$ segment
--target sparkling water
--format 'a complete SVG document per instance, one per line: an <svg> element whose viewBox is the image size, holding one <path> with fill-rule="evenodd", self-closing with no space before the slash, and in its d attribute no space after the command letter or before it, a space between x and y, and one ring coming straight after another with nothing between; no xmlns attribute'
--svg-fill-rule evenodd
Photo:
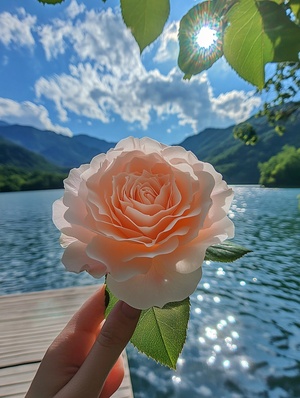
<svg viewBox="0 0 300 398"><path fill-rule="evenodd" d="M187 341L178 361L176 372L159 365L136 351L132 346L127 347L135 398L195 398L199 397L228 398L250 397L300 398L300 214L297 197L300 193L300 189L268 189L246 187L234 187L235 198L229 214L236 226L236 242L254 251L232 264L207 262L203 264L203 277L191 300L192 304ZM0 294L15 293L99 283L87 274L76 275L65 271L60 262L62 251L58 243L59 233L53 225L51 218L51 206L54 200L63 195L61 190L0 194Z"/></svg>

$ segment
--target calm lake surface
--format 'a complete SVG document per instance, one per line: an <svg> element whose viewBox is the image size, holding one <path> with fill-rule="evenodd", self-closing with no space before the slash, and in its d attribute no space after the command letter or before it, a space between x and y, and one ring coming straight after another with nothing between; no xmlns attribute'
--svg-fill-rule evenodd
<svg viewBox="0 0 300 398"><path fill-rule="evenodd" d="M235 198L230 214L236 226L236 241L254 251L233 264L207 263L203 265L203 278L192 298L191 316L186 344L179 360L176 372L167 369L146 358L130 346L128 351L135 398L183 398L206 397L221 398L260 397L285 398L300 397L300 215L297 198L300 189L263 189L255 187L235 187ZM60 262L62 251L58 243L59 233L52 224L51 211L52 202L63 194L60 190L0 194L0 294L7 294L99 283L87 274L76 275L66 272Z"/></svg>

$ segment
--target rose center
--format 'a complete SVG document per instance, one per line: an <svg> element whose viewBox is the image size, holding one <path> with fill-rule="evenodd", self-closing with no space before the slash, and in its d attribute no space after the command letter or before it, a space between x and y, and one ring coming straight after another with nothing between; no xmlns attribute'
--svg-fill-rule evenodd
<svg viewBox="0 0 300 398"><path fill-rule="evenodd" d="M146 204L153 204L157 195L150 186L144 186L139 189L138 190L138 200L143 203Z"/></svg>

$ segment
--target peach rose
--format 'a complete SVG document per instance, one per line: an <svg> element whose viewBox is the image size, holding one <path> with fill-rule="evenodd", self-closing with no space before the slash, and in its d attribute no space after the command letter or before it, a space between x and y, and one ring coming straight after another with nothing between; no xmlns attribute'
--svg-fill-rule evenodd
<svg viewBox="0 0 300 398"><path fill-rule="evenodd" d="M139 139L130 137L121 141L105 154L100 154L93 158L91 163L72 170L64 182L65 188L64 196L53 204L53 220L56 226L61 232L61 244L65 249L62 260L67 269L74 272L86 271L97 278L107 274L107 285L114 295L134 307L144 309L154 306L163 307L166 303L184 300L195 290L201 278L202 272L201 268L207 247L233 237L235 228L227 215L234 193L210 164L199 161L194 154L178 146L169 147L149 138Z"/></svg>

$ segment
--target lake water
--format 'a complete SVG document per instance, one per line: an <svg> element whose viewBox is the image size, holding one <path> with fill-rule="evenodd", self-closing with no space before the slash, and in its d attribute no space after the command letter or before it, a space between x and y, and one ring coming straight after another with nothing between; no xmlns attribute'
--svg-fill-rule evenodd
<svg viewBox="0 0 300 398"><path fill-rule="evenodd" d="M255 187L235 187L235 198L230 214L236 226L236 241L254 251L233 264L209 263L204 264L203 278L192 298L192 306L187 341L179 360L176 372L167 369L146 358L129 345L128 351L135 398L187 398L208 397L219 398L260 397L287 398L300 397L300 215L297 198L300 189L263 189ZM0 294L6 294L99 283L86 274L76 275L66 272L60 262L62 251L58 244L59 233L51 222L51 206L54 200L62 195L62 190L51 191L0 193Z"/></svg>

